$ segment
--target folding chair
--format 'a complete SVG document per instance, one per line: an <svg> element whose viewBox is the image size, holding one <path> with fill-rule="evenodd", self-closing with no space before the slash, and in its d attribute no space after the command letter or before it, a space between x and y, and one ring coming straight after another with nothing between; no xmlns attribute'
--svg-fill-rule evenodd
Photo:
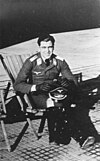
<svg viewBox="0 0 100 161"><path fill-rule="evenodd" d="M38 133L36 131L32 123L31 122L29 111L30 110L32 109L32 106L27 95L25 94L23 98L21 95L20 95L14 92L13 85L17 76L18 73L23 64L23 63L26 59L27 58L31 56L31 54L25 54L21 55L21 54L16 55L8 54L1 54L0 56L1 62L8 75L10 79L10 81L9 81L6 89L0 89L1 99L1 106L2 106L1 108L3 112L3 113L0 117L1 125L4 136L8 151L12 151L13 150L11 146L7 137L7 133L5 127L4 121L7 115L6 104L8 93L9 93L11 88L13 89L14 97L15 95L20 105L21 109L21 111L23 111L25 115L26 121L26 123L23 129L22 128L22 132L24 128L30 126L32 131L34 132L34 133L38 140L39 138ZM43 120L44 120L45 115L45 111L44 110L43 115L40 114L40 117L39 116L39 114L36 118L35 113L35 112L37 113L36 114L40 111L35 111L34 113L32 113L32 119L39 118L40 118L42 119L43 116ZM26 105L27 103L27 107L26 109ZM17 139L18 141L18 138Z"/></svg>

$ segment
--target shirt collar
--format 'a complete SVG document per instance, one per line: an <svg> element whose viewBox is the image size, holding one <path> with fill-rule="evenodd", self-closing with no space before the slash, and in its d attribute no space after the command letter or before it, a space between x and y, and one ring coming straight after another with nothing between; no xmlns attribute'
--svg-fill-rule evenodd
<svg viewBox="0 0 100 161"><path fill-rule="evenodd" d="M45 62L46 59L41 56L42 60ZM47 59L51 60L51 56L50 58Z"/></svg>

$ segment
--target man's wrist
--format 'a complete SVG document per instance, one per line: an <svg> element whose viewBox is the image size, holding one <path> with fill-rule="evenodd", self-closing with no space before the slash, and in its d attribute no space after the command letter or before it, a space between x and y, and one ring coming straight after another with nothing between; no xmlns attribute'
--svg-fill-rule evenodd
<svg viewBox="0 0 100 161"><path fill-rule="evenodd" d="M31 89L31 93L32 92L36 91L36 85L32 85Z"/></svg>

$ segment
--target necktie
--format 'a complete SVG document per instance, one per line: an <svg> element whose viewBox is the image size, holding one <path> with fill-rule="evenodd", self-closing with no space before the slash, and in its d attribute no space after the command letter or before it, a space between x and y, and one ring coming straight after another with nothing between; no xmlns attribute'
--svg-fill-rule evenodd
<svg viewBox="0 0 100 161"><path fill-rule="evenodd" d="M46 59L45 62L48 67L50 64L50 60L48 59Z"/></svg>

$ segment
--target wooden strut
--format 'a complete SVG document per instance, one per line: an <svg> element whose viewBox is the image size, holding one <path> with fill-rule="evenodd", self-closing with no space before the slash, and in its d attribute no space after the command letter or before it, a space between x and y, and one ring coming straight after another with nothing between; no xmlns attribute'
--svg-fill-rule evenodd
<svg viewBox="0 0 100 161"><path fill-rule="evenodd" d="M3 133L7 147L7 148L9 152L11 151L11 147L7 136L6 130L4 124L4 122L5 121L1 120L1 125ZM7 149L5 148L0 148L1 149Z"/></svg>
<svg viewBox="0 0 100 161"><path fill-rule="evenodd" d="M3 133L6 144L8 150L10 153L11 149L10 144L8 139L5 127L3 118L2 120L0 120ZM2 104L4 113L6 114L6 109L3 96L3 89L0 90ZM0 149L4 149L6 148L2 148Z"/></svg>

